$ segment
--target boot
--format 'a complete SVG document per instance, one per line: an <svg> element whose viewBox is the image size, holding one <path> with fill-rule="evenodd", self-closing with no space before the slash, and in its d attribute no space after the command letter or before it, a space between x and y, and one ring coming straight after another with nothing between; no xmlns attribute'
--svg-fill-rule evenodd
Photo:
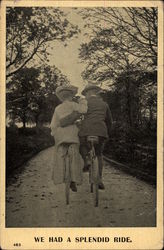
<svg viewBox="0 0 164 250"><path fill-rule="evenodd" d="M73 192L77 192L76 182L75 184L75 182L71 182L70 185L70 187Z"/></svg>

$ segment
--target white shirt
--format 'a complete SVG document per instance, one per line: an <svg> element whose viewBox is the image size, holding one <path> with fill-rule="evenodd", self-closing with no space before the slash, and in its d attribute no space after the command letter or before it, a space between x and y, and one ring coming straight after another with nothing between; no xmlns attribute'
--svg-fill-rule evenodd
<svg viewBox="0 0 164 250"><path fill-rule="evenodd" d="M51 134L54 136L55 140L55 145L57 146L61 144L62 143L79 143L78 130L77 126L74 124L65 127L61 127L60 124L60 120L70 114L74 111L78 111L79 113L83 114L87 112L87 102L85 98L79 100L79 103L74 103L76 102L66 100L63 103L56 107L51 123L50 128L51 126Z"/></svg>

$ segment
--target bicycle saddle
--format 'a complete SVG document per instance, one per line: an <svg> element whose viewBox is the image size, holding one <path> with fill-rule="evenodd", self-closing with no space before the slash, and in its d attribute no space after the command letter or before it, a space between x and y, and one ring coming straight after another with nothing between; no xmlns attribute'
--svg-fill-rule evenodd
<svg viewBox="0 0 164 250"><path fill-rule="evenodd" d="M87 136L87 141L89 142L98 143L99 141L99 137L97 136Z"/></svg>

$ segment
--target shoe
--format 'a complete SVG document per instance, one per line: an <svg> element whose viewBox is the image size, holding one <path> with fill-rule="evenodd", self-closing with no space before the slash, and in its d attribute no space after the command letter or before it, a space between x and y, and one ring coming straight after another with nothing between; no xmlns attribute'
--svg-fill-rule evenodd
<svg viewBox="0 0 164 250"><path fill-rule="evenodd" d="M83 169L83 172L88 172L89 170L89 165L85 165Z"/></svg>
<svg viewBox="0 0 164 250"><path fill-rule="evenodd" d="M99 184L99 189L104 190L105 188L104 184L101 182Z"/></svg>
<svg viewBox="0 0 164 250"><path fill-rule="evenodd" d="M88 172L89 170L90 165L91 167L91 161L89 157L87 155L85 161L84 165L83 172Z"/></svg>
<svg viewBox="0 0 164 250"><path fill-rule="evenodd" d="M75 184L75 182L71 182L70 185L70 187L73 192L77 192L76 182Z"/></svg>

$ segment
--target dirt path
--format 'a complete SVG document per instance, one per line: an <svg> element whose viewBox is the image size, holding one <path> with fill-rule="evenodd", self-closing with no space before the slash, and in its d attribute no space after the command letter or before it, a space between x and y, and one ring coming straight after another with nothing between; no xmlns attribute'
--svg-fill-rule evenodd
<svg viewBox="0 0 164 250"><path fill-rule="evenodd" d="M93 207L93 201L88 182L88 173L84 173L84 178L83 185L78 187L78 192L76 193L71 192L71 200L70 205L65 206L64 184L55 186L51 180L51 170L53 162L53 147L52 147L41 152L28 162L25 166L24 172L19 175L16 182L12 184L7 188L6 217L6 226L9 227L134 227L155 226L156 210L155 211L156 194L156 190L150 185L118 170L114 168L108 163L105 164L104 173L104 183L106 188L105 191L100 191L100 203L98 208Z"/></svg>

